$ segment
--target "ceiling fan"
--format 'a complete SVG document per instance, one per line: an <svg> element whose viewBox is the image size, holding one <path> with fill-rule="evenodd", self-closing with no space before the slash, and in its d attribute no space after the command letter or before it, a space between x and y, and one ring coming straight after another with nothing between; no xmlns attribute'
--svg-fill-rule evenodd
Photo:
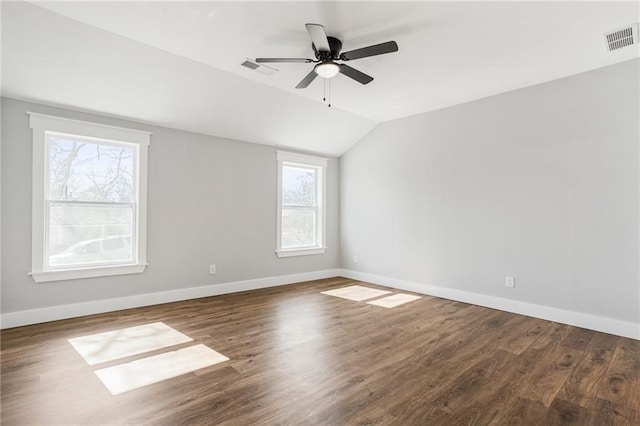
<svg viewBox="0 0 640 426"><path fill-rule="evenodd" d="M306 28L312 41L312 47L316 59L300 58L256 58L256 63L316 63L313 69L295 88L299 89L306 88L318 76L328 79L340 73L363 84L367 84L373 81L372 77L345 64L336 62L340 60L344 62L398 51L398 46L395 41L391 41L341 53L342 41L334 37L328 37L323 26L318 24L306 24Z"/></svg>

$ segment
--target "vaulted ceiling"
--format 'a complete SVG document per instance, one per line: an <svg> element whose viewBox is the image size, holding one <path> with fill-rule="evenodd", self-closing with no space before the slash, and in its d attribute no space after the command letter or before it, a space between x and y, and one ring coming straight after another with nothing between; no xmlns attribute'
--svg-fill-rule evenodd
<svg viewBox="0 0 640 426"><path fill-rule="evenodd" d="M197 2L3 2L2 7L2 95L81 109L195 132L339 156L381 121L433 110L598 68L640 56L638 45L608 53L602 34L638 21L639 3L635 2ZM239 66L244 60L259 57L313 57L305 23L323 23L328 34L342 39L345 51L394 39L401 49L395 53L352 61L350 65L376 78L366 87L341 75L331 79L331 109L323 101L323 80L319 78L303 91L293 87L311 70L311 64L277 64L270 76Z"/></svg>

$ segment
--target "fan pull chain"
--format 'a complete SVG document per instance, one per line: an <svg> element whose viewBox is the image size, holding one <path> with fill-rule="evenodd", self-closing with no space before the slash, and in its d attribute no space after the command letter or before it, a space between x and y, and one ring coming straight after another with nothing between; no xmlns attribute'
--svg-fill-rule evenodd
<svg viewBox="0 0 640 426"><path fill-rule="evenodd" d="M323 102L326 101L326 79L323 78Z"/></svg>
<svg viewBox="0 0 640 426"><path fill-rule="evenodd" d="M328 102L328 107L331 107L331 80L326 78L322 78L323 80L323 102Z"/></svg>

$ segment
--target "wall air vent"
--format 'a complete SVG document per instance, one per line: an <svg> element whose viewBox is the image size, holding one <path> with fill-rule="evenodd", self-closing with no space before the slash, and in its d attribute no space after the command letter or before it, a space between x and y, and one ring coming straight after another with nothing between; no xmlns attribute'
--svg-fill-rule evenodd
<svg viewBox="0 0 640 426"><path fill-rule="evenodd" d="M633 45L634 44L638 44L638 23L636 23L631 25L612 32L606 33L604 35L609 51L613 51L624 47Z"/></svg>
<svg viewBox="0 0 640 426"><path fill-rule="evenodd" d="M244 62L241 63L241 67L242 66L265 75L272 75L277 69L267 66L263 64L259 64L247 58Z"/></svg>

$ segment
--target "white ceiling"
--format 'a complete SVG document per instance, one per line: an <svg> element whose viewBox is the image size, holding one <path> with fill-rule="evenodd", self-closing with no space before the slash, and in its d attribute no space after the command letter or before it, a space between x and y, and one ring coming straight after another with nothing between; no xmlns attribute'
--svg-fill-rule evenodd
<svg viewBox="0 0 640 426"><path fill-rule="evenodd" d="M337 156L341 154L376 126L376 122L337 108L329 108L317 102L133 41L70 19L28 3L2 1L2 96L66 107L204 134Z"/></svg>
<svg viewBox="0 0 640 426"><path fill-rule="evenodd" d="M289 146L337 155L345 151L379 122L437 109L617 63L640 56L638 45L610 53L606 50L602 34L638 21L639 2L350 2L41 2L3 7L3 94L64 104L210 134L263 143ZM348 64L376 78L367 87L340 75L332 80L332 109L322 105L322 79L316 79L307 90L293 89L312 67L308 64L277 64L277 73L267 76L239 66L246 57L313 57L304 24L308 22L324 24L329 35L343 39L344 51L394 39L400 47L397 53L352 61ZM38 67L43 61L54 70Z"/></svg>

